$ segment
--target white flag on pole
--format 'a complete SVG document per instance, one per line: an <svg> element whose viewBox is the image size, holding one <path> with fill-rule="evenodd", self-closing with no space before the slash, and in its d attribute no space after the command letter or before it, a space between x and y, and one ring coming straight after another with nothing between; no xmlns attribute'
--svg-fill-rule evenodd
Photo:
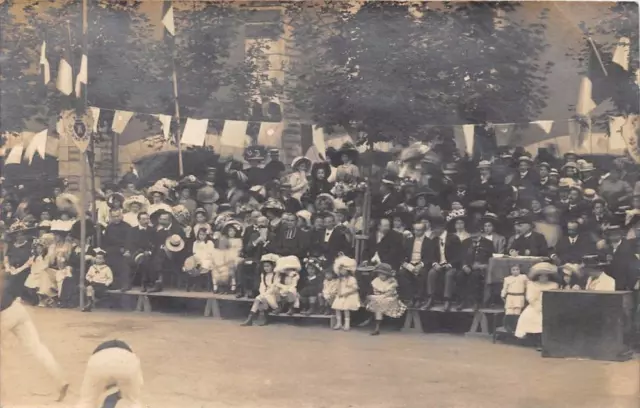
<svg viewBox="0 0 640 408"><path fill-rule="evenodd" d="M317 126L313 125L312 129L313 145L316 147L320 155L324 156L326 151L325 135L322 127Z"/></svg>
<svg viewBox="0 0 640 408"><path fill-rule="evenodd" d="M72 68L70 64L64 56L60 60L56 85L59 91L68 96L72 94L73 90L73 73Z"/></svg>
<svg viewBox="0 0 640 408"><path fill-rule="evenodd" d="M88 66L87 68L88 63L86 55L82 55L80 70L77 76L75 85L75 89L76 97L80 98L82 91L81 84L87 85L88 81Z"/></svg>
<svg viewBox="0 0 640 408"><path fill-rule="evenodd" d="M221 144L224 146L241 148L245 148L248 144L247 141L248 137L246 133L247 131L248 121L243 121L225 120L221 137Z"/></svg>
<svg viewBox="0 0 640 408"><path fill-rule="evenodd" d="M94 133L98 131L98 124L100 113L100 108L96 107L89 107L93 120L93 131Z"/></svg>
<svg viewBox="0 0 640 408"><path fill-rule="evenodd" d="M464 138L466 150L465 150L469 155L473 155L474 149L475 129L475 125L471 124L462 125L462 130Z"/></svg>
<svg viewBox="0 0 640 408"><path fill-rule="evenodd" d="M173 6L171 5L167 10L162 20L162 22L165 27L169 33L173 36L175 35L175 30L174 15Z"/></svg>
<svg viewBox="0 0 640 408"><path fill-rule="evenodd" d="M181 139L181 143L186 145L203 146L205 141L206 133L208 125L208 119L196 119L188 118Z"/></svg>
<svg viewBox="0 0 640 408"><path fill-rule="evenodd" d="M533 122L536 124L547 134L549 134L553 125L554 122L553 121L545 120L543 121L539 121Z"/></svg>
<svg viewBox="0 0 640 408"><path fill-rule="evenodd" d="M170 115L162 114L157 114L155 115L154 115L161 123L162 128L165 140L169 140L170 138L170 133L171 117Z"/></svg>
<svg viewBox="0 0 640 408"><path fill-rule="evenodd" d="M619 65L623 69L628 72L629 68L630 42L628 37L621 37L618 41L612 57L612 62Z"/></svg>
<svg viewBox="0 0 640 408"><path fill-rule="evenodd" d="M5 160L5 165L12 164L19 164L21 163L24 150L24 148L22 144L18 144L13 147Z"/></svg>
<svg viewBox="0 0 640 408"><path fill-rule="evenodd" d="M44 129L44 130L34 135L30 142L25 150L24 157L28 159L30 166L36 151L40 156L41 158L45 159L48 130L49 129Z"/></svg>
<svg viewBox="0 0 640 408"><path fill-rule="evenodd" d="M134 113L127 111L116 111L113 121L112 126L112 130L118 134L122 134L128 123L132 117Z"/></svg>

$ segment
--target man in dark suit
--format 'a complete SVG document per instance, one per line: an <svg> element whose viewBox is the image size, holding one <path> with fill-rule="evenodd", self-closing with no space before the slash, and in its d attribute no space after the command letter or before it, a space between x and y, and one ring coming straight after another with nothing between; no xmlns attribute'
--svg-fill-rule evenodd
<svg viewBox="0 0 640 408"><path fill-rule="evenodd" d="M489 261L493 252L493 242L483 237L480 231L472 231L471 238L464 241L462 250L463 256L463 265L461 269L458 273L458 291L461 301L457 308L458 310L462 310L469 304L473 305L474 310L478 310L483 291L483 285L488 267Z"/></svg>
<svg viewBox="0 0 640 408"><path fill-rule="evenodd" d="M455 287L455 282L457 271L462 267L463 254L460 241L457 235L453 234L447 232L444 219L440 218L432 218L432 228L434 232L432 236L433 243L432 248L432 255L428 258L432 260L431 270L428 272L427 283L427 291L428 299L423 309L428 309L432 307L434 302L434 298L440 276L444 275L444 290L445 310L449 310L451 306L451 301L454 295Z"/></svg>
<svg viewBox="0 0 640 408"><path fill-rule="evenodd" d="M349 242L343 230L336 225L336 219L333 213L328 213L323 216L324 229L314 233L314 241L310 251L311 255L316 257L323 256L327 259L327 265L331 265L340 252L348 256L353 256L353 247Z"/></svg>
<svg viewBox="0 0 640 408"><path fill-rule="evenodd" d="M111 209L110 214L109 224L106 228L102 240L102 245L107 253L106 258L107 264L114 273L114 287L119 288L124 292L130 290L132 285L129 261L131 253L129 249L131 228L129 224L123 222L123 217L122 210L118 209Z"/></svg>
<svg viewBox="0 0 640 408"><path fill-rule="evenodd" d="M633 290L637 280L637 271L633 268L637 263L637 259L635 255L636 245L634 241L623 238L624 232L622 228L618 225L610 225L605 231L606 241L607 245L602 251L604 257L609 265L605 269L606 273L615 280L615 286L616 290Z"/></svg>
<svg viewBox="0 0 640 408"><path fill-rule="evenodd" d="M551 254L551 259L559 266L567 263L576 264L581 264L583 256L595 253L596 249L595 243L590 235L585 232L580 232L581 227L577 220L573 219L566 222L566 235L561 237L558 241L555 248L555 252Z"/></svg>
<svg viewBox="0 0 640 408"><path fill-rule="evenodd" d="M426 226L424 222L416 222L413 226L413 237L406 241L404 262L400 268L397 275L398 283L398 291L400 299L409 307L421 307L426 300L427 273L433 262L429 258L433 252L431 246L433 241L426 234Z"/></svg>
<svg viewBox="0 0 640 408"><path fill-rule="evenodd" d="M265 252L265 244L268 238L268 232L269 220L263 216L257 216L255 225L248 226L243 237L243 248L241 254L242 262L239 267L238 272L238 292L236 296L238 298L245 296L252 298L256 296L259 288L259 279L260 275L259 270L260 259Z"/></svg>
<svg viewBox="0 0 640 408"><path fill-rule="evenodd" d="M533 224L530 216L522 216L515 219L515 226L518 237L513 242L510 248L509 255L514 256L526 256L545 257L549 255L549 249L546 240L542 234L533 231Z"/></svg>
<svg viewBox="0 0 640 408"><path fill-rule="evenodd" d="M380 194L375 199L372 205L372 216L376 219L380 219L388 215L400 204L395 187L395 178L389 174L383 177L380 188Z"/></svg>
<svg viewBox="0 0 640 408"><path fill-rule="evenodd" d="M586 220L590 209L588 203L583 200L581 187L573 185L569 189L569 194L567 203L561 206L562 214L563 221L567 221L571 219L579 219Z"/></svg>
<svg viewBox="0 0 640 408"><path fill-rule="evenodd" d="M289 213L285 213L282 218L282 226L266 244L267 251L282 256L296 256L302 261L308 254L310 246L310 240L309 233L297 227L297 217L293 214Z"/></svg>
<svg viewBox="0 0 640 408"><path fill-rule="evenodd" d="M531 168L533 161L529 156L523 156L518 158L518 170L511 181L511 185L518 189L518 194L521 199L527 199L532 197L536 194L538 184L539 186L540 180L538 174L533 170Z"/></svg>
<svg viewBox="0 0 640 408"><path fill-rule="evenodd" d="M403 235L391 228L391 220L388 218L383 218L379 220L377 230L368 240L364 251L363 260L376 264L381 263L388 263L393 269L397 271L402 263L404 254Z"/></svg>
<svg viewBox="0 0 640 408"><path fill-rule="evenodd" d="M130 242L129 247L131 254L132 268L136 275L140 276L140 282L144 292L151 282L147 282L148 272L147 270L150 266L150 260L153 252L155 235L153 229L150 224L150 216L145 212L141 212L137 214L138 226L132 228L130 235Z"/></svg>

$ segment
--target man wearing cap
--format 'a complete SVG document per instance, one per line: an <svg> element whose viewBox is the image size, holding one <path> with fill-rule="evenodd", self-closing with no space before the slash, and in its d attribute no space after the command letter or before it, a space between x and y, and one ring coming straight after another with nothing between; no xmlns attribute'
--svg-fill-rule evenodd
<svg viewBox="0 0 640 408"><path fill-rule="evenodd" d="M372 215L375 219L379 219L389 214L398 206L399 202L395 186L396 179L392 174L387 174L382 179L380 187L380 193L374 200L372 206Z"/></svg>
<svg viewBox="0 0 640 408"><path fill-rule="evenodd" d="M280 161L279 156L280 152L278 148L269 149L269 161L264 167L264 175L267 181L269 180L280 179L286 168L284 164Z"/></svg>
<svg viewBox="0 0 640 408"><path fill-rule="evenodd" d="M247 183L249 187L259 185L263 185L267 180L265 176L265 169L260 167L265 158L264 155L260 149L256 148L247 148L245 152L245 160L249 162L249 167L245 170L247 177Z"/></svg>
<svg viewBox="0 0 640 408"><path fill-rule="evenodd" d="M589 162L584 162L584 164L580 166L579 170L580 170L582 177L582 186L585 190L590 189L597 190L599 187L599 181L600 183L599 177L594 176L595 168L593 164Z"/></svg>
<svg viewBox="0 0 640 408"><path fill-rule="evenodd" d="M515 218L515 225L516 233L518 236L512 243L509 255L514 256L524 256L543 257L548 256L549 250L547 242L544 236L537 232L533 231L533 224L530 216L526 215Z"/></svg>
<svg viewBox="0 0 640 408"><path fill-rule="evenodd" d="M624 238L624 231L620 225L615 224L607 227L605 231L606 245L601 250L600 257L605 259L609 265L604 268L610 276L615 279L615 290L633 290L635 283L635 275L634 266L636 262L635 251L635 244Z"/></svg>
<svg viewBox="0 0 640 408"><path fill-rule="evenodd" d="M518 158L518 171L514 176L510 184L518 189L520 199L525 199L533 195L539 185L540 181L538 176L531 168L533 161L530 156L524 155Z"/></svg>
<svg viewBox="0 0 640 408"><path fill-rule="evenodd" d="M478 177L474 179L470 186L469 192L471 201L484 201L489 203L489 208L493 208L496 201L499 200L499 193L504 186L501 186L493 176L491 171L492 166L491 162L484 160L477 165Z"/></svg>
<svg viewBox="0 0 640 408"><path fill-rule="evenodd" d="M458 285L457 289L461 298L461 302L456 309L460 310L464 309L467 305L471 305L477 311L480 305L483 291L483 284L490 259L493 253L493 243L482 235L480 230L471 231L471 238L466 240L462 243L463 261L463 265L461 269L458 273L457 281Z"/></svg>
<svg viewBox="0 0 640 408"><path fill-rule="evenodd" d="M582 260L582 264L583 270L588 277L587 283L585 289L591 291L616 291L616 281L610 276L605 273L603 268L606 266L606 263L599 262L599 257L596 255L585 255Z"/></svg>
<svg viewBox="0 0 640 408"><path fill-rule="evenodd" d="M299 211L302 210L302 206L299 200L292 196L292 186L289 182L285 182L281 184L281 191L282 201L286 210L284 211L295 214Z"/></svg>
<svg viewBox="0 0 640 408"><path fill-rule="evenodd" d="M130 242L131 227L123 221L122 209L115 209L110 211L110 219L109 224L104 232L102 243L107 254L106 258L107 264L116 274L114 284L114 288L120 288L123 292L130 290L132 286L129 259L131 254L129 246Z"/></svg>
<svg viewBox="0 0 640 408"><path fill-rule="evenodd" d="M423 221L418 221L413 224L413 237L406 242L405 249L405 257L404 262L399 270L398 277L398 282L399 286L398 291L400 299L410 307L418 307L422 306L422 302L426 300L426 281L428 269L426 265L432 266L432 262L429 258L433 252L432 248L433 242L426 234L427 228Z"/></svg>

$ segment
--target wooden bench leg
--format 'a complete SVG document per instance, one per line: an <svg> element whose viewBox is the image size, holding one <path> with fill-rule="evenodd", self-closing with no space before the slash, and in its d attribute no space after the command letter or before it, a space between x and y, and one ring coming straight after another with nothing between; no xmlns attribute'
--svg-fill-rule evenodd
<svg viewBox="0 0 640 408"><path fill-rule="evenodd" d="M141 312L150 313L152 310L149 298L147 295L138 295L137 298L136 311Z"/></svg>
<svg viewBox="0 0 640 408"><path fill-rule="evenodd" d="M420 314L418 310L407 310L404 324L403 331L406 331L422 333L423 331Z"/></svg>
<svg viewBox="0 0 640 408"><path fill-rule="evenodd" d="M467 334L473 334L490 335L488 321L485 313L481 311L474 312L473 320L470 328Z"/></svg>

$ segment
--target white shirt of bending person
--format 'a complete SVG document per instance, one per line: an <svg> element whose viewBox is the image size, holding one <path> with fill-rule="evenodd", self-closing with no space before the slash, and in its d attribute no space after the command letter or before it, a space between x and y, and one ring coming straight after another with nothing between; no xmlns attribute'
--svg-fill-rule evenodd
<svg viewBox="0 0 640 408"><path fill-rule="evenodd" d="M599 276L595 278L593 277L589 277L586 286L586 290L593 291L615 291L615 279L606 274L607 273L602 272Z"/></svg>

